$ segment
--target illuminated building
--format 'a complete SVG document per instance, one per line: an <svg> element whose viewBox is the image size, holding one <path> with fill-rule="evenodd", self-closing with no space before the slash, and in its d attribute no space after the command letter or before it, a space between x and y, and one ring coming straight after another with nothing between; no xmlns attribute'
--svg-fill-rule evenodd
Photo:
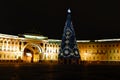
<svg viewBox="0 0 120 80"><path fill-rule="evenodd" d="M58 61L59 56L60 58L59 51L61 47L61 40L51 39L47 39L49 38L41 35L31 34L19 34L18 36L5 34L0 34L0 61L12 61L19 60L25 62L32 62L49 61ZM92 40L76 40L75 38L75 42L76 42L74 45L76 44L76 46L79 51L79 52L76 53L79 53L80 61L120 61L120 39L110 39ZM69 35L69 31L68 29L67 35ZM65 43L68 43L67 39ZM71 10L67 11L70 12L70 11ZM74 53L74 50L73 51Z"/></svg>
<svg viewBox="0 0 120 80"><path fill-rule="evenodd" d="M18 59L25 61L25 62L29 62L33 61L34 62L38 62L40 60L53 60L57 61L58 59L59 47L60 49L61 40L51 39L47 39L49 38L39 35L41 36L29 35L22 35L25 37L13 36L15 35L0 34L0 60L20 60ZM77 40L77 44L81 58L82 61L119 61L120 59L120 39L102 39L100 40L96 40L92 41L88 40Z"/></svg>

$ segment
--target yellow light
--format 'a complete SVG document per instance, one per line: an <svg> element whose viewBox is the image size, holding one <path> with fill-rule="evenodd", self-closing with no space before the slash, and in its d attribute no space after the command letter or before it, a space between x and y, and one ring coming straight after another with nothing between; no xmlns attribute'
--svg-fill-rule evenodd
<svg viewBox="0 0 120 80"><path fill-rule="evenodd" d="M77 40L77 42L90 42L90 40Z"/></svg>
<svg viewBox="0 0 120 80"><path fill-rule="evenodd" d="M0 37L11 38L17 38L19 37L14 35L2 34L0 32Z"/></svg>
<svg viewBox="0 0 120 80"><path fill-rule="evenodd" d="M84 57L86 61L87 59L90 55L90 53L84 53Z"/></svg>

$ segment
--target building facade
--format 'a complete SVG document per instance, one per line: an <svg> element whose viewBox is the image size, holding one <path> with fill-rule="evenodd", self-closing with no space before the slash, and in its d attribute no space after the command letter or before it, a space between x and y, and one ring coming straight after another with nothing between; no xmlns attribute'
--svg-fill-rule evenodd
<svg viewBox="0 0 120 80"><path fill-rule="evenodd" d="M62 40L50 39L47 37L41 35L31 34L19 34L17 37L16 35L0 34L0 61L14 61L18 60L26 62L32 62L49 61L58 61L58 58L70 58L79 59L79 61L119 61L120 59L120 39L110 39L92 40L76 40L75 34L72 23L71 18L71 12L69 8L68 10L67 19L65 25L63 36Z"/></svg>
<svg viewBox="0 0 120 80"><path fill-rule="evenodd" d="M51 39L47 39L49 38L39 35L33 35L25 34L21 35L24 37L11 35L5 34L0 34L0 60L23 60L25 62L34 62L45 61L49 60L58 61L58 55L60 47L61 41L62 40ZM79 50L80 58L81 56L81 61L119 61L120 59L120 39L102 39L100 40L96 40L92 41L88 40L77 40L77 45Z"/></svg>

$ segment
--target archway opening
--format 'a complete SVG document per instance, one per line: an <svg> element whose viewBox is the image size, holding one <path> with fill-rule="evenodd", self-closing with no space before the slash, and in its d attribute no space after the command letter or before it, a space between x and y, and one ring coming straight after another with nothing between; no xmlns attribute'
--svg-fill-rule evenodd
<svg viewBox="0 0 120 80"><path fill-rule="evenodd" d="M37 45L33 44L29 44L25 46L27 47L24 48L23 59L24 61L29 62L39 62L40 59L41 61L42 49Z"/></svg>
<svg viewBox="0 0 120 80"><path fill-rule="evenodd" d="M33 51L27 48L24 49L23 59L24 61L29 62L33 62Z"/></svg>

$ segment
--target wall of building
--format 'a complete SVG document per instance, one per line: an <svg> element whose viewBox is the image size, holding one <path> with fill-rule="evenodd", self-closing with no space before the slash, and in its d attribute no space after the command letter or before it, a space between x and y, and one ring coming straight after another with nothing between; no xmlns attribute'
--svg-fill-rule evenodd
<svg viewBox="0 0 120 80"><path fill-rule="evenodd" d="M11 59L12 60L16 60L17 58L22 56L20 49L21 49L20 40L19 39L5 38L0 38L0 60L7 60Z"/></svg>
<svg viewBox="0 0 120 80"><path fill-rule="evenodd" d="M28 48L30 47L31 48L36 46L36 48L34 52L35 54L38 50L38 48L42 49L38 52L37 57L38 58L41 60L56 60L57 62L58 58L58 55L61 41L60 43L60 41L52 40L53 41L45 40L46 41L42 40L34 40L28 39L14 38L10 38L0 37L0 60L16 60L20 58L22 59L25 47L26 47L29 43ZM102 42L77 42L77 44L81 58L82 61L120 61L120 41L104 41ZM38 54L40 54L40 59L38 55ZM35 45L30 45L30 44L34 44ZM38 62L38 59L37 60Z"/></svg>
<svg viewBox="0 0 120 80"><path fill-rule="evenodd" d="M44 54L43 60L58 60L58 54L60 45L57 43L52 42L54 43L49 43L49 41L46 45L45 51Z"/></svg>
<svg viewBox="0 0 120 80"><path fill-rule="evenodd" d="M120 42L116 42L118 41L114 42L94 42L82 43L78 43L78 47L80 52L81 58L82 60L93 61L116 61L120 60Z"/></svg>
<svg viewBox="0 0 120 80"><path fill-rule="evenodd" d="M120 42L118 41L110 41L108 42L78 42L77 44L81 58L82 61L119 61L120 59ZM53 55L57 56L59 51L60 45L61 44L52 43L48 43L48 46L46 46L47 50L46 49L46 54L49 54L50 56ZM56 57L56 61L58 58L59 57ZM53 58L49 59L52 60L52 59ZM53 52L56 51L55 53Z"/></svg>

